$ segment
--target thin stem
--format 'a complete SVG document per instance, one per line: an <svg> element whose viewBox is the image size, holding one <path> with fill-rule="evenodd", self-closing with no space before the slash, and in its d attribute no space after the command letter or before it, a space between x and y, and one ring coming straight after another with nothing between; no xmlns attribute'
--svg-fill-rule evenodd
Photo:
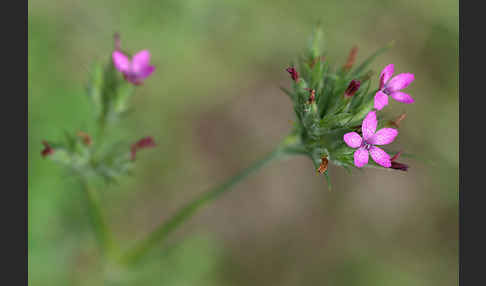
<svg viewBox="0 0 486 286"><path fill-rule="evenodd" d="M170 233L176 229L195 214L197 210L206 204L218 198L223 194L228 192L238 183L270 162L286 153L284 148L279 147L258 161L254 163L222 184L216 187L211 189L197 197L180 209L170 218L157 227L148 237L138 243L121 257L121 263L126 264L132 264L137 262L155 246L165 239Z"/></svg>
<svg viewBox="0 0 486 286"><path fill-rule="evenodd" d="M89 207L89 212L93 225L96 236L101 248L102 252L106 254L110 255L112 250L114 249L114 245L112 235L109 229L103 214L98 194L94 188L90 187L87 183L83 183L84 189L87 196L88 203Z"/></svg>
<svg viewBox="0 0 486 286"><path fill-rule="evenodd" d="M105 138L106 132L106 126L107 124L106 119L106 115L102 115L102 117L98 119L97 125L98 127L96 141L98 147L100 147L102 145Z"/></svg>

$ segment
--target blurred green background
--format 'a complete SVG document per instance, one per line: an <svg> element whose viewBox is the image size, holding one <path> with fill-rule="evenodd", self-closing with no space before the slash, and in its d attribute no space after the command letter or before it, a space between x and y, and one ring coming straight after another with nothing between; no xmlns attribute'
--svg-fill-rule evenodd
<svg viewBox="0 0 486 286"><path fill-rule="evenodd" d="M369 169L349 175L335 165L330 167L334 190L329 192L323 176L317 176L309 158L297 157L274 163L238 186L235 190L204 209L174 234L142 266L129 273L110 272L113 285L370 285L458 285L458 2L450 0L342 1L208 1L30 0L28 16L29 160L28 240L29 285L107 285L88 218L82 188L58 166L40 157L41 139L60 140L64 130L90 130L91 115L84 89L91 64L96 60L107 61L113 48L112 33L120 32L123 48L132 52L149 48L156 71L138 90L132 101L134 112L122 122L120 132L133 141L152 134L159 146L138 154L135 174L120 184L102 190L102 200L111 227L124 247L141 238L186 201L240 170L272 149L290 130L294 116L290 99L279 90L279 86L290 86L290 79L284 68L304 50L314 25L320 21L324 29L329 57L334 63L343 64L353 44L359 45L358 61L393 39L396 46L372 64L377 75L386 64L394 63L396 72L413 72L417 78L407 90L417 101L409 106L392 100L386 110L390 117L407 111L394 147L430 160L434 164L402 159L412 167L406 172Z"/></svg>

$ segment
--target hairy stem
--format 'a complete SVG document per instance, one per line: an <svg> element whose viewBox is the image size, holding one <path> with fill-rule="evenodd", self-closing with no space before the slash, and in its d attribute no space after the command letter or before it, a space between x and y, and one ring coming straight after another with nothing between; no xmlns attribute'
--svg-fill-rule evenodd
<svg viewBox="0 0 486 286"><path fill-rule="evenodd" d="M121 264L132 264L137 262L153 248L161 242L172 232L193 216L201 207L218 198L223 194L229 192L235 185L243 180L253 173L257 171L271 161L287 153L295 153L293 152L287 152L286 148L280 146L273 151L251 165L222 184L207 191L200 195L177 211L171 218L161 224L146 238L138 242L133 248L128 250L121 258Z"/></svg>
<svg viewBox="0 0 486 286"><path fill-rule="evenodd" d="M114 248L114 245L112 235L109 229L103 214L98 194L94 188L90 187L87 183L83 183L84 191L85 191L88 203L88 208L91 219L96 237L100 245L101 250L104 254L109 256Z"/></svg>

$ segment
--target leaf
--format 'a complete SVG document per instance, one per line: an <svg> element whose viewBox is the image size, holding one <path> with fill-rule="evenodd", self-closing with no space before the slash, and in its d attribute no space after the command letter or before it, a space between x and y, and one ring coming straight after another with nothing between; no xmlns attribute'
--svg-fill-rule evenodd
<svg viewBox="0 0 486 286"><path fill-rule="evenodd" d="M321 28L320 24L319 24L314 27L314 29L312 35L309 41L309 48L308 48L310 59L315 59L319 57L321 53L322 49L324 45L322 28Z"/></svg>
<svg viewBox="0 0 486 286"><path fill-rule="evenodd" d="M363 82L357 92L353 97L350 104L349 109L353 110L363 102L365 98L369 98L366 96L369 95L369 89L371 85L371 81L370 80L366 80L368 81Z"/></svg>
<svg viewBox="0 0 486 286"><path fill-rule="evenodd" d="M404 157L414 159L414 160L419 161L429 166L438 166L438 163L435 161L431 159L426 157L427 156L415 154L402 152L400 156L400 157ZM389 155L393 156L393 155L398 153L398 151L394 151L387 148L384 148L382 147Z"/></svg>
<svg viewBox="0 0 486 286"><path fill-rule="evenodd" d="M72 161L70 153L65 149L63 148L57 148L53 154L49 156L50 159L55 162L64 165L70 166Z"/></svg>
<svg viewBox="0 0 486 286"><path fill-rule="evenodd" d="M331 114L324 117L320 122L320 126L324 128L332 129L337 127L341 127L343 126L353 118L353 114L349 113L338 113L340 114L333 115Z"/></svg>
<svg viewBox="0 0 486 286"><path fill-rule="evenodd" d="M332 191L332 186L329 174L329 169L324 172L324 173L327 183L327 184L329 191Z"/></svg>
<svg viewBox="0 0 486 286"><path fill-rule="evenodd" d="M355 77L359 77L363 74L365 70L371 63L375 58L383 53L389 49L394 45L394 42L392 41L383 47L379 49L362 62L362 64L357 67L352 73L353 76Z"/></svg>
<svg viewBox="0 0 486 286"><path fill-rule="evenodd" d="M286 94L289 96L292 101L296 101L295 100L296 97L294 93L283 87L280 87L280 91L281 90Z"/></svg>
<svg viewBox="0 0 486 286"><path fill-rule="evenodd" d="M373 109L373 106L374 102L372 101L367 102L369 103L363 104L360 106L357 111L353 116L351 120L347 123L346 122L346 126L353 126L360 125L367 114Z"/></svg>
<svg viewBox="0 0 486 286"><path fill-rule="evenodd" d="M320 116L323 117L330 112L328 108L331 104L332 99L333 95L334 85L336 78L330 77L325 77L324 79L323 88L320 96L319 97L318 105L318 109L320 113Z"/></svg>
<svg viewBox="0 0 486 286"><path fill-rule="evenodd" d="M101 63L96 62L93 65L91 72L90 77L87 88L87 93L90 98L94 108L95 112L94 112L96 117L100 116L103 110L103 90L104 80L103 67Z"/></svg>
<svg viewBox="0 0 486 286"><path fill-rule="evenodd" d="M121 82L116 90L116 94L113 100L113 104L114 110L116 113L120 114L128 110L129 104L129 99L134 93L135 88L132 84L125 82Z"/></svg>

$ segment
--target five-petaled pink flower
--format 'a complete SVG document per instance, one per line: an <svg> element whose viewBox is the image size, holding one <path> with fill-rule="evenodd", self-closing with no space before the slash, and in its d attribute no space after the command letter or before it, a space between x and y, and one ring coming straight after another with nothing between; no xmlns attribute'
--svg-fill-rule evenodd
<svg viewBox="0 0 486 286"><path fill-rule="evenodd" d="M358 148L354 153L354 163L356 167L360 168L367 164L370 155L376 163L386 168L391 167L391 160L389 155L383 150L374 145L384 145L392 143L399 132L395 129L391 128L385 128L381 129L376 132L377 125L376 112L371 110L362 122L362 129L363 139L358 133L354 132L347 133L342 137L347 145L352 148Z"/></svg>
<svg viewBox="0 0 486 286"><path fill-rule="evenodd" d="M143 80L149 76L154 71L155 67L149 64L151 53L147 50L143 50L137 53L133 56L131 61L125 54L118 50L115 50L112 54L113 63L117 70L123 73L124 77L127 81L137 85L141 84Z"/></svg>
<svg viewBox="0 0 486 286"><path fill-rule="evenodd" d="M384 68L380 75L380 82L379 89L374 98L374 109L380 110L388 104L388 97L389 95L396 100L400 102L407 103L413 103L414 99L409 95L405 93L400 91L408 86L414 79L414 74L408 73L402 73L397 75L392 78L394 71L394 65L390 64Z"/></svg>

